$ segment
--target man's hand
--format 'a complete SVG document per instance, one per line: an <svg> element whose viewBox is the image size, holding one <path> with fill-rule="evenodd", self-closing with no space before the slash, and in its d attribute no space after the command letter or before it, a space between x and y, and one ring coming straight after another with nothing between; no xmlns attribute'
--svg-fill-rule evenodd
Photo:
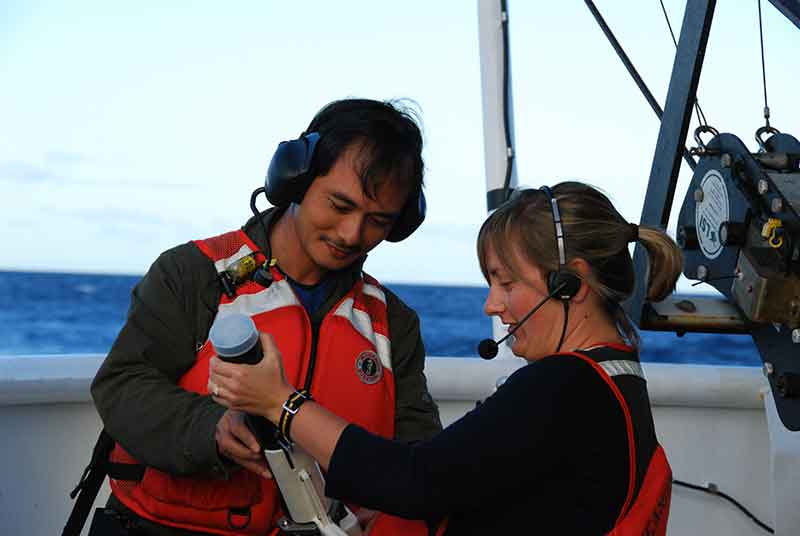
<svg viewBox="0 0 800 536"><path fill-rule="evenodd" d="M220 454L240 466L265 478L272 478L260 446L256 438L245 423L245 413L228 409L217 423L215 434L218 449Z"/></svg>

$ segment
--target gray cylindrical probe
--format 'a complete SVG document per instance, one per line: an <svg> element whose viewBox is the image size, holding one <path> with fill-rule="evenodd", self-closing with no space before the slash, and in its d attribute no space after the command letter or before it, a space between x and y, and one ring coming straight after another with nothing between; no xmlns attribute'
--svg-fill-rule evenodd
<svg viewBox="0 0 800 536"><path fill-rule="evenodd" d="M263 355L259 341L259 334L253 321L249 316L239 313L220 314L214 321L209 332L209 338L217 353L221 359L227 362L253 364L260 362Z"/></svg>

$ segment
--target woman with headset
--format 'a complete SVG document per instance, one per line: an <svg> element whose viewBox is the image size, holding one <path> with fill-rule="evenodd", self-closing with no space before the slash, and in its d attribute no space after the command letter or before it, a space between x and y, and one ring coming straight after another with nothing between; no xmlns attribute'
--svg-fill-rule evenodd
<svg viewBox="0 0 800 536"><path fill-rule="evenodd" d="M554 187L520 191L486 219L476 240L480 267L490 287L484 312L497 316L514 331L513 353L530 362L512 374L496 393L431 439L410 445L381 438L337 417L296 391L284 378L280 354L268 333L260 335L265 357L259 365L234 365L214 359L210 366L209 390L222 405L267 417L289 438L315 457L327 472L326 495L411 519L424 519L441 534L590 534L665 533L671 486L671 471L655 434L645 381L638 358L638 334L619 304L633 293L636 280L628 243L642 243L649 257L647 299L658 302L671 292L682 267L682 255L675 243L660 229L628 224L602 192L579 182L564 182Z"/></svg>

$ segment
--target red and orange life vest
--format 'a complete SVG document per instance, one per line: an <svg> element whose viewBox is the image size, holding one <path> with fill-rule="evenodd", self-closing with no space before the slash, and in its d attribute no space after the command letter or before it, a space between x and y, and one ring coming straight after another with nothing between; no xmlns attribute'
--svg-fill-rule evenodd
<svg viewBox="0 0 800 536"><path fill-rule="evenodd" d="M365 274L338 302L323 319L317 335L313 332L309 316L287 281L278 270L273 269L273 282L267 289L250 280L239 286L233 299L222 293L217 314L236 311L250 315L259 330L271 334L281 352L287 377L294 386L302 387L314 358L312 394L319 403L344 418L386 438L394 437L395 394L385 295L378 282ZM111 479L112 492L126 506L142 517L161 524L202 532L225 535L263 535L277 533L276 522L282 516L276 484L247 470L238 470L227 480L196 477L179 477L147 467L141 481ZM209 257L219 272L258 249L243 231L235 231L194 243ZM198 351L196 362L179 381L179 385L189 391L207 395L208 362L215 350L207 341ZM117 443L111 455L111 462L138 463ZM416 525L419 534L426 534L425 525L419 521Z"/></svg>

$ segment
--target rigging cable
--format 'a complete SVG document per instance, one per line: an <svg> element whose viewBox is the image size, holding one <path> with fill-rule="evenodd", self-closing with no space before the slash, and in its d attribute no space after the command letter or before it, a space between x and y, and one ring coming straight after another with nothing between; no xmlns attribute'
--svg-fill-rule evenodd
<svg viewBox="0 0 800 536"><path fill-rule="evenodd" d="M770 110L768 106L766 77L765 70L765 64L764 45L763 34L762 15L761 0L758 0L759 29L762 75L762 81L764 97L764 107L763 111L767 129L771 128L769 120L770 116Z"/></svg>
<svg viewBox="0 0 800 536"><path fill-rule="evenodd" d="M504 129L506 148L506 170L503 189L503 201L509 200L511 191L510 185L514 161L514 152L511 137L510 124L510 103L509 94L510 90L509 71L509 39L508 24L509 20L506 0L501 0L501 22L503 45L503 105Z"/></svg>
<svg viewBox="0 0 800 536"><path fill-rule="evenodd" d="M774 535L775 530L760 520L746 508L731 496L719 490L719 489L715 484L710 483L706 486L702 486L682 481L677 479L673 479L673 483L687 488L722 497L738 508L742 512L751 519L754 523L767 532Z"/></svg>
<svg viewBox="0 0 800 536"><path fill-rule="evenodd" d="M621 60L636 84L660 121L663 115L663 111L653 95L650 91L627 55L619 43L594 4L593 0L585 0L585 3L594 17L603 32ZM683 153L683 158L693 171L696 166L696 162L684 146Z"/></svg>
<svg viewBox="0 0 800 536"><path fill-rule="evenodd" d="M663 2L663 0L659 0L667 25L675 47L677 52L678 45L673 29L671 25L670 20ZM700 106L696 95L695 94L694 104L698 119L699 123L704 126L708 126L708 124L704 114Z"/></svg>

